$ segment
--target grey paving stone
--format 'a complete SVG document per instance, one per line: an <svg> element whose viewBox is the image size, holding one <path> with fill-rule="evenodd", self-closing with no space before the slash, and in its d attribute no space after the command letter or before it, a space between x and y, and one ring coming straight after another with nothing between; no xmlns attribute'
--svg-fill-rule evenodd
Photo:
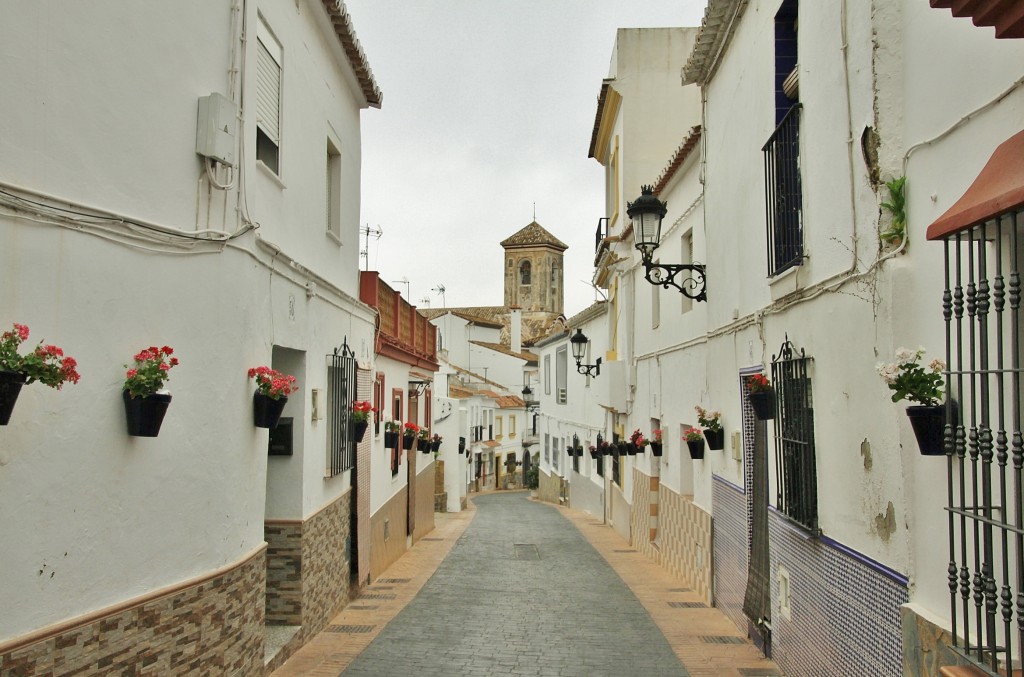
<svg viewBox="0 0 1024 677"><path fill-rule="evenodd" d="M461 675L509 675L515 677L617 677L640 674L685 677L689 675L638 600L592 546L554 509L528 501L524 493L475 496L477 515L431 579L416 596L342 674L346 677L377 677L400 674L421 677Z"/></svg>

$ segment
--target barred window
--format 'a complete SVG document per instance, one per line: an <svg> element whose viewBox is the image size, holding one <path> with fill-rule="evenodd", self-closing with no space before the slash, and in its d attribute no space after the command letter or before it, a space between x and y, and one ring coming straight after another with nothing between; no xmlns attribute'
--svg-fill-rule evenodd
<svg viewBox="0 0 1024 677"><path fill-rule="evenodd" d="M775 418L777 509L794 521L815 533L819 532L818 516L812 387L808 369L812 360L801 350L798 354L787 337L777 356L772 357L772 380L775 388L777 413Z"/></svg>
<svg viewBox="0 0 1024 677"><path fill-rule="evenodd" d="M328 448L326 477L334 477L352 468L354 464L355 446L351 432L351 407L356 391L356 358L346 342L329 357L327 398L329 415L328 422Z"/></svg>

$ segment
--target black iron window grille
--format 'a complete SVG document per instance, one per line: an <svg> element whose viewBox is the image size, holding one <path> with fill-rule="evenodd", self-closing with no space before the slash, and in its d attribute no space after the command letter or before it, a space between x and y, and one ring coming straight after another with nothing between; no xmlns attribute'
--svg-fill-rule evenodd
<svg viewBox="0 0 1024 677"><path fill-rule="evenodd" d="M334 350L333 354L329 355L327 398L328 428L328 442L327 477L334 477L352 468L354 464L355 454L355 446L351 432L351 405L355 397L356 389L356 358L345 340L341 347Z"/></svg>
<svg viewBox="0 0 1024 677"><path fill-rule="evenodd" d="M553 438L552 456L551 460L553 469L557 470L559 467L559 460L561 456L561 442L560 438Z"/></svg>
<svg viewBox="0 0 1024 677"><path fill-rule="evenodd" d="M799 152L799 137L801 104L797 103L791 107L762 149L764 154L768 268L768 276L774 276L790 268L801 264L803 256L802 205Z"/></svg>
<svg viewBox="0 0 1024 677"><path fill-rule="evenodd" d="M580 471L580 463L581 453L579 452L580 446L578 435L574 434L572 440L572 447L573 451L572 460L572 467L573 471L579 473Z"/></svg>
<svg viewBox="0 0 1024 677"><path fill-rule="evenodd" d="M808 368L812 359L805 356L803 350L796 352L788 337L772 360L772 380L776 394L777 410L775 420L777 509L794 521L814 533L819 533L812 388Z"/></svg>
<svg viewBox="0 0 1024 677"><path fill-rule="evenodd" d="M602 217L598 219L598 223L595 235L595 256L600 254L604 240L608 235L608 217Z"/></svg>
<svg viewBox="0 0 1024 677"><path fill-rule="evenodd" d="M1008 674L1007 665L1020 666L1024 644L1024 435L1021 429L1022 403L1021 354L1021 250L1024 209L997 217L945 237L946 264L943 307L946 330L946 390L944 444L947 455L947 496L949 555L947 582L950 598L953 647L992 674Z"/></svg>
<svg viewBox="0 0 1024 677"><path fill-rule="evenodd" d="M399 428L397 432L398 440L390 450L390 457L391 473L393 477L398 475L400 469L402 449L402 438L401 421L403 417L403 412L404 404L403 397L399 391L394 391L392 397L392 419Z"/></svg>
<svg viewBox="0 0 1024 677"><path fill-rule="evenodd" d="M391 473L393 477L397 475L400 469L401 457L401 441L399 441L394 448L390 448L390 461Z"/></svg>
<svg viewBox="0 0 1024 677"><path fill-rule="evenodd" d="M618 484L621 488L621 464L619 446L620 442L618 434L613 434L613 448L614 450L612 456L612 479L613 483Z"/></svg>

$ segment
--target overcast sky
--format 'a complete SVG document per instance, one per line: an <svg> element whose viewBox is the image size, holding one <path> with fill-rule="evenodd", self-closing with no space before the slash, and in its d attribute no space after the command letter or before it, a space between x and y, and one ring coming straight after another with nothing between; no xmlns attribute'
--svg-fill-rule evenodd
<svg viewBox="0 0 1024 677"><path fill-rule="evenodd" d="M383 236L369 241L368 267L406 296L406 285L395 281L409 279L408 300L420 307L503 305L501 241L533 221L535 209L537 222L570 247L565 253L565 314L570 317L597 299L591 284L596 225L603 212L603 167L587 156L601 82L608 72L617 27L700 26L706 0L346 0L358 36L383 95L383 108L362 111L362 225L383 230ZM433 289L446 288L444 299Z"/></svg>

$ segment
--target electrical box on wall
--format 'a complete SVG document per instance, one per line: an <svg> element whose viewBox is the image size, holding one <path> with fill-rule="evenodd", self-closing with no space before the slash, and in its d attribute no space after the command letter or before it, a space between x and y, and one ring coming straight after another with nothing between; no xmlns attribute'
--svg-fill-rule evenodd
<svg viewBox="0 0 1024 677"><path fill-rule="evenodd" d="M324 415L324 405L323 390L315 387L311 392L311 421L319 421L323 419Z"/></svg>
<svg viewBox="0 0 1024 677"><path fill-rule="evenodd" d="M198 109L196 150L198 154L229 166L235 166L238 129L238 113L236 104L220 94L213 93L208 96L199 98Z"/></svg>

